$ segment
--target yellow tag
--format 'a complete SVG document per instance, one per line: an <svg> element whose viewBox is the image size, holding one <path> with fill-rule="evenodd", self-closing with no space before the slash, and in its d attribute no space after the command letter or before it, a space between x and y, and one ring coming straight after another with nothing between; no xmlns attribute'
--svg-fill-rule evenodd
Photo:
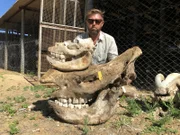
<svg viewBox="0 0 180 135"><path fill-rule="evenodd" d="M99 80L102 80L104 78L102 76L102 72L100 71L98 71L98 76Z"/></svg>

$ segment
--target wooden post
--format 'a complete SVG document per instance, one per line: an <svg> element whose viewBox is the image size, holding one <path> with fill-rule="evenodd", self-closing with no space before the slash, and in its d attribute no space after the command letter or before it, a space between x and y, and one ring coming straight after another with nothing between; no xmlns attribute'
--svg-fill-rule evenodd
<svg viewBox="0 0 180 135"><path fill-rule="evenodd" d="M25 69L24 70L25 66L25 57L24 44L24 9L21 9L21 37L20 41L21 45L21 64L20 68L21 66L20 70L22 70L19 72L24 73Z"/></svg>
<svg viewBox="0 0 180 135"><path fill-rule="evenodd" d="M6 25L6 29L5 38L4 51L4 69L6 69L7 71L8 67L8 47L7 49L8 43L8 32L7 23Z"/></svg>
<svg viewBox="0 0 180 135"><path fill-rule="evenodd" d="M93 8L94 6L93 7L94 1L92 0L85 0L85 8L84 19L84 23L85 27L84 25L86 33L87 31L86 21L85 18L88 11L89 10Z"/></svg>
<svg viewBox="0 0 180 135"><path fill-rule="evenodd" d="M66 15L67 11L67 0L64 0L64 13L63 18L64 16L63 21L63 25L66 25L66 19L67 13ZM65 30L64 33L64 42L67 38L67 30Z"/></svg>
<svg viewBox="0 0 180 135"><path fill-rule="evenodd" d="M42 45L42 24L41 26L43 19L43 12L44 0L41 0L40 13L40 20L39 35L39 41L38 56L38 80L40 80L41 76L41 59Z"/></svg>

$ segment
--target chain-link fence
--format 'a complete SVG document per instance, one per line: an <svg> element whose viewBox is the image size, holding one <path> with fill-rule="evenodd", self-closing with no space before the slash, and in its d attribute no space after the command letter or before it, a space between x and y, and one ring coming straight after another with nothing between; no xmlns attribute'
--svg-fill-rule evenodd
<svg viewBox="0 0 180 135"><path fill-rule="evenodd" d="M39 17L40 13L39 15L38 5L40 5L40 1L37 0L35 1L28 2L24 1L17 1L0 19L1 24L0 33L0 68L4 68L10 70L20 72L24 69L24 73L37 73L37 55L38 49ZM22 37L22 33L24 33L24 35L22 39ZM22 42L21 41L23 40L23 44L21 44ZM22 13L23 10L23 15ZM20 60L23 59L22 61Z"/></svg>
<svg viewBox="0 0 180 135"><path fill-rule="evenodd" d="M8 42L7 45L7 55L5 52L5 46L6 42L1 42L0 45L0 68L4 68L5 66L5 57L7 57L7 68L8 70L20 72L21 62L21 47L20 42L15 41L13 42ZM24 62L25 68L25 73L31 73L35 74L37 71L37 54L36 54L38 50L38 41L36 40L32 40L30 41L26 41L24 42L25 60L25 64Z"/></svg>
<svg viewBox="0 0 180 135"><path fill-rule="evenodd" d="M163 73L165 76L173 72L180 72L180 1L178 0L126 0L128 1L120 0L99 0L94 2L94 7L98 8L105 11L105 24L102 30L108 33L115 37L120 53L131 47L136 45L140 47L143 51L143 55L139 58L137 60L135 64L136 68L137 78L134 83L138 88L143 89L154 89L154 80L155 76L159 73Z"/></svg>
<svg viewBox="0 0 180 135"><path fill-rule="evenodd" d="M129 48L136 45L142 49L143 55L138 58L135 64L137 76L137 79L132 83L137 87L141 89L154 89L154 79L157 74L161 72L166 76L170 73L180 71L180 32L180 0L103 0L93 1L93 7L98 8L105 11L105 24L102 30L113 36L117 42L119 53L120 54ZM25 13L32 12L32 17L25 26L25 33L28 33L25 39L25 70L28 71L32 69L33 72L38 67L42 73L47 71L50 67L50 66L46 59L47 51L47 47L54 45L55 42L61 42L67 40L73 40L76 35L84 31L84 18L86 6L88 7L88 0L41 0L41 12L26 11ZM14 27L8 29L8 38L10 42L7 47L8 51L8 69L16 71L20 69L20 28L21 28L20 24L13 24ZM4 68L4 42L1 42L0 45L0 66ZM5 35L1 33L0 40L4 41ZM39 34L39 49L34 39L38 39ZM36 18L40 15L40 25ZM40 60L37 63L37 54Z"/></svg>
<svg viewBox="0 0 180 135"><path fill-rule="evenodd" d="M85 5L84 0L79 0L81 1L75 0L42 0L41 7L40 31L40 38L39 36L41 50L38 50L41 52L39 57L42 61L39 61L39 67L37 67L41 70L39 72L39 76L48 70L52 66L47 62L46 58L48 47L51 46L55 45L55 42L62 42L68 40L72 40L79 34L83 32L84 32L84 22L83 18L84 18Z"/></svg>

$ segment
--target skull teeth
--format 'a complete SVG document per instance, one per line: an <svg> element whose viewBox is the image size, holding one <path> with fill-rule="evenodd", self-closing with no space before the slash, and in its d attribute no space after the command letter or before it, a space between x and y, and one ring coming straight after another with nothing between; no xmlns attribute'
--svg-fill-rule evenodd
<svg viewBox="0 0 180 135"><path fill-rule="evenodd" d="M55 104L59 105L59 106L71 108L75 108L79 109L86 108L89 106L87 103L92 101L91 97L90 99L78 98L80 99L75 98L71 99L73 98L65 98L62 97L57 100L55 100Z"/></svg>
<svg viewBox="0 0 180 135"><path fill-rule="evenodd" d="M67 61L64 59L66 59L65 55L61 54L58 54L54 52L50 52L51 56L50 54L51 58L56 59L59 61L63 62Z"/></svg>
<svg viewBox="0 0 180 135"><path fill-rule="evenodd" d="M77 102L72 104L72 103L69 103L69 99L67 100L66 99L55 100L55 104L59 105L59 106L62 106L62 107L68 107L68 108L72 108L73 109L73 108L82 109L82 108L87 108L89 105L84 103L82 104ZM78 99L75 100L75 101L78 101ZM74 100L74 99L73 100Z"/></svg>

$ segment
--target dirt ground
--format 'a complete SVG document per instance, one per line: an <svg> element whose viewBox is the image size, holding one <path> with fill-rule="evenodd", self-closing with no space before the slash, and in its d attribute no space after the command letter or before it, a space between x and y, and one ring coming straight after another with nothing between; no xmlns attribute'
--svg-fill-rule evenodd
<svg viewBox="0 0 180 135"><path fill-rule="evenodd" d="M113 117L105 123L100 125L91 126L85 125L87 124L81 125L74 125L66 123L58 119L54 113L49 107L47 102L49 97L47 91L53 89L46 89L40 86L35 88L33 88L32 84L23 77L28 75L23 75L16 72L7 71L7 70L0 69L0 135L18 134L19 135L81 135L85 134L90 135L139 135L144 134L148 135L149 134L154 135L158 134L158 132L143 133L144 130L152 124L148 118L148 114L143 112L139 115L132 117L125 115L125 110L122 105L120 101L120 106ZM166 124L165 128L174 130L177 132L163 132L159 134L167 135L174 134L180 135L180 119L173 119L170 123Z"/></svg>

